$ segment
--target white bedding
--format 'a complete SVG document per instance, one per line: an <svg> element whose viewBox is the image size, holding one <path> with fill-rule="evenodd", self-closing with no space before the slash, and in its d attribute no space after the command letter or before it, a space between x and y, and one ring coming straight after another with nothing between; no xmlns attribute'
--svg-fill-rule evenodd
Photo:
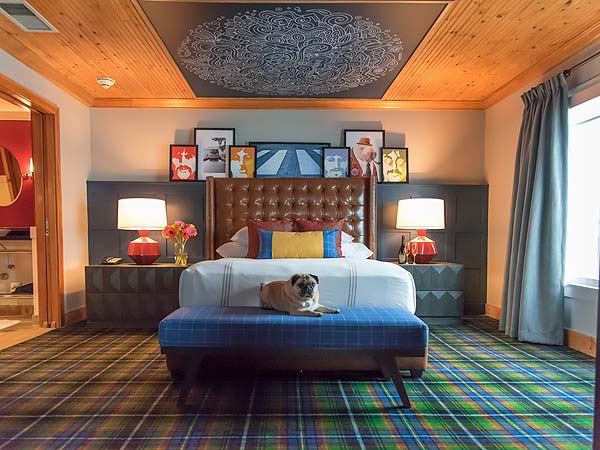
<svg viewBox="0 0 600 450"><path fill-rule="evenodd" d="M294 273L310 273L319 276L320 303L329 306L392 306L401 307L414 314L416 306L416 296L414 282L410 273L395 264L368 259L362 260L355 260L343 258L321 259L265 259L225 258L220 260L206 261L195 264L184 271L180 277L179 297L181 306L202 305L246 306L259 306L258 292L260 284L272 281L289 279Z"/></svg>

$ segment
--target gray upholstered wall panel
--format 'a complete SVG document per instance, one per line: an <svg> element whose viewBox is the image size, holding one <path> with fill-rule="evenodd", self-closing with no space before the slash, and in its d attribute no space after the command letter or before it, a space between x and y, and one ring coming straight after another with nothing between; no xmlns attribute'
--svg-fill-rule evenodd
<svg viewBox="0 0 600 450"><path fill-rule="evenodd" d="M395 261L403 233L409 240L416 235L414 231L395 229L397 202L401 198L422 197L444 198L446 205L446 229L431 231L427 234L438 243L438 261L453 261L464 264L465 298L465 313L470 314L484 313L486 296L488 187L479 185L427 185L379 184L377 191L378 215L378 258L385 261ZM191 240L188 253L191 261L197 261L203 257L203 231L205 186L204 182L179 183L157 182L108 182L89 181L88 186L89 252L90 264L99 263L103 257L108 255L125 256L128 242L136 236L135 232L120 231L116 229L117 213L117 199L134 196L164 198L167 202L167 215L170 222L179 218L199 225L201 237ZM161 262L172 262L173 246L160 236L160 232L152 232L151 236L160 242L162 250Z"/></svg>
<svg viewBox="0 0 600 450"><path fill-rule="evenodd" d="M151 182L124 182L102 181L88 181L87 185L89 245L89 264L99 264L104 256L117 256L126 257L128 243L137 236L137 232L117 230L117 204L119 198L136 197L158 198L167 201L167 220L171 223L178 219L193 223L199 226L200 236L191 240L187 246L189 260L193 262L201 259L204 252L204 239L203 235L205 184L200 182L185 183ZM160 243L162 255L158 262L173 262L173 244L162 237L159 231L152 231L149 235Z"/></svg>
<svg viewBox="0 0 600 450"><path fill-rule="evenodd" d="M487 226L488 204L488 186L480 185L418 185L380 184L377 191L378 211L378 260L395 261L403 233L408 240L416 236L416 230L396 230L395 225L398 199L431 197L444 199L446 212L446 228L442 230L433 230L428 232L428 236L436 241L439 254L435 260L456 262L464 265L465 314L483 314L485 310L487 267Z"/></svg>

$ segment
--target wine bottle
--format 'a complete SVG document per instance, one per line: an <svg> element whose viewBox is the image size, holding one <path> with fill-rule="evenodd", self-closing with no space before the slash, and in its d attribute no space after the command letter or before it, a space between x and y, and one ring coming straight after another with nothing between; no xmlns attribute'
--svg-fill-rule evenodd
<svg viewBox="0 0 600 450"><path fill-rule="evenodd" d="M405 251L405 237L403 233L402 237L401 244L398 254L398 263L401 264L405 264L407 261Z"/></svg>

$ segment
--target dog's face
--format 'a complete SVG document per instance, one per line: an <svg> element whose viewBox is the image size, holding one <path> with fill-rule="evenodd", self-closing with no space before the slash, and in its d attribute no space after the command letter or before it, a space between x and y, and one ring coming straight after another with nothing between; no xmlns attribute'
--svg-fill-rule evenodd
<svg viewBox="0 0 600 450"><path fill-rule="evenodd" d="M291 277L290 282L292 288L299 297L304 298L311 298L314 296L317 289L319 280L317 276L312 274L296 274Z"/></svg>

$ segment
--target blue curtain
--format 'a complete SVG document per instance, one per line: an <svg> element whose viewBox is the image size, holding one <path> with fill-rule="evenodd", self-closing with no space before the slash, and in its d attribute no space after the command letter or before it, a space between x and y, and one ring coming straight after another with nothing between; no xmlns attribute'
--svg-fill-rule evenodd
<svg viewBox="0 0 600 450"><path fill-rule="evenodd" d="M523 94L522 99L525 105L516 157L509 242L505 275L500 329L509 336L528 342L559 345L563 343L563 280L565 251L568 141L568 90L564 76L560 74Z"/></svg>

